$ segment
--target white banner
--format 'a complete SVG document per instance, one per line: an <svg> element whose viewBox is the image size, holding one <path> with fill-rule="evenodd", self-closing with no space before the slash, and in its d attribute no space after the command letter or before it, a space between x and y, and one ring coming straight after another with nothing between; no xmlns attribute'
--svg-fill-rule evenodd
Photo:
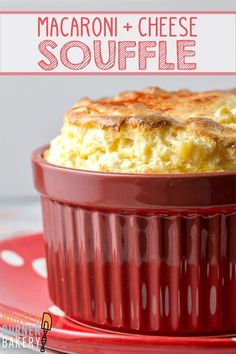
<svg viewBox="0 0 236 354"><path fill-rule="evenodd" d="M57 74L87 74L120 74L150 75L160 74L236 74L236 13L230 13L134 13L128 12L100 13L0 13L0 75L13 74Z"/></svg>

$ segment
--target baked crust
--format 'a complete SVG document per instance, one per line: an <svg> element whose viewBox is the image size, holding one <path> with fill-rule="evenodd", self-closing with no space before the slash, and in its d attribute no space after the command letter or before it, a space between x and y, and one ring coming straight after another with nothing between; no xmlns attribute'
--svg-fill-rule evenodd
<svg viewBox="0 0 236 354"><path fill-rule="evenodd" d="M113 98L105 98L93 101L87 98L82 99L66 113L63 127L60 135L54 139L44 157L48 162L67 167L87 170L126 173L189 173L229 171L236 171L236 89L221 91L220 90L197 93L184 90L173 92L169 92L156 88L147 88L142 91L121 93Z"/></svg>
<svg viewBox="0 0 236 354"><path fill-rule="evenodd" d="M111 128L119 130L122 125L129 125L148 129L152 129L157 127L172 126L180 127L199 134L224 141L228 146L236 145L236 130L233 126L219 124L215 116L217 111L222 107L227 107L229 111L236 107L236 89L228 90L218 90L203 92L192 92L184 90L169 92L156 87L148 87L141 91L133 91L123 92L112 98L105 98L93 101L87 98L82 99L66 113L65 118L69 123L79 125L93 124L97 125L101 128Z"/></svg>

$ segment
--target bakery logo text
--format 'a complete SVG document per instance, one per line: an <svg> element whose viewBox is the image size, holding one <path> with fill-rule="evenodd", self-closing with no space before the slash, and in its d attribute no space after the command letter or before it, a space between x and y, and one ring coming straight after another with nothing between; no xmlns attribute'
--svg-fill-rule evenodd
<svg viewBox="0 0 236 354"><path fill-rule="evenodd" d="M0 344L0 348L21 348L36 349L41 352L45 352L45 346L47 341L46 334L47 336L47 331L51 330L52 324L52 319L50 314L45 312L42 316L35 315L31 314L23 314L27 316L28 320L26 321L23 317L16 314L6 313L1 313L2 320L2 324L0 328L0 335L1 339ZM27 323L30 319L31 324Z"/></svg>

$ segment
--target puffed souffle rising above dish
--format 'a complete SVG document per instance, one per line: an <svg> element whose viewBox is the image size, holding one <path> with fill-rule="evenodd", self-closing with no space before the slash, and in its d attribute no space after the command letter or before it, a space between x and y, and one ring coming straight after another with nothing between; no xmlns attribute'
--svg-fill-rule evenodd
<svg viewBox="0 0 236 354"><path fill-rule="evenodd" d="M197 93L186 91L167 92L158 88L148 88L138 92L124 92L111 99L107 98L93 101L86 98L81 100L71 109L67 112L61 134L52 141L50 149L46 152L45 157L48 162L67 167L96 171L135 173L176 173L199 172L236 171L236 90L220 91L213 91Z"/></svg>
<svg viewBox="0 0 236 354"><path fill-rule="evenodd" d="M195 93L187 91L168 92L157 88L148 88L138 92L125 92L113 98L94 101L83 99L66 113L61 135L47 145L36 150L32 157L35 188L41 193L48 276L49 292L52 300L73 321L110 330L140 334L181 336L232 335L236 334L236 90Z"/></svg>

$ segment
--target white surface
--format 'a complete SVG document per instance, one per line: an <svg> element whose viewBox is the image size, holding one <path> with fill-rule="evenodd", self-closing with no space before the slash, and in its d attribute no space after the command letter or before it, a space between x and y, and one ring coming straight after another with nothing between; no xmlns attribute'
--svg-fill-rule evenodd
<svg viewBox="0 0 236 354"><path fill-rule="evenodd" d="M0 241L4 239L9 237L18 236L25 233L32 232L36 232L42 230L41 213L40 204L38 199L32 200L17 200L13 199L12 201L4 202L0 202Z"/></svg>

